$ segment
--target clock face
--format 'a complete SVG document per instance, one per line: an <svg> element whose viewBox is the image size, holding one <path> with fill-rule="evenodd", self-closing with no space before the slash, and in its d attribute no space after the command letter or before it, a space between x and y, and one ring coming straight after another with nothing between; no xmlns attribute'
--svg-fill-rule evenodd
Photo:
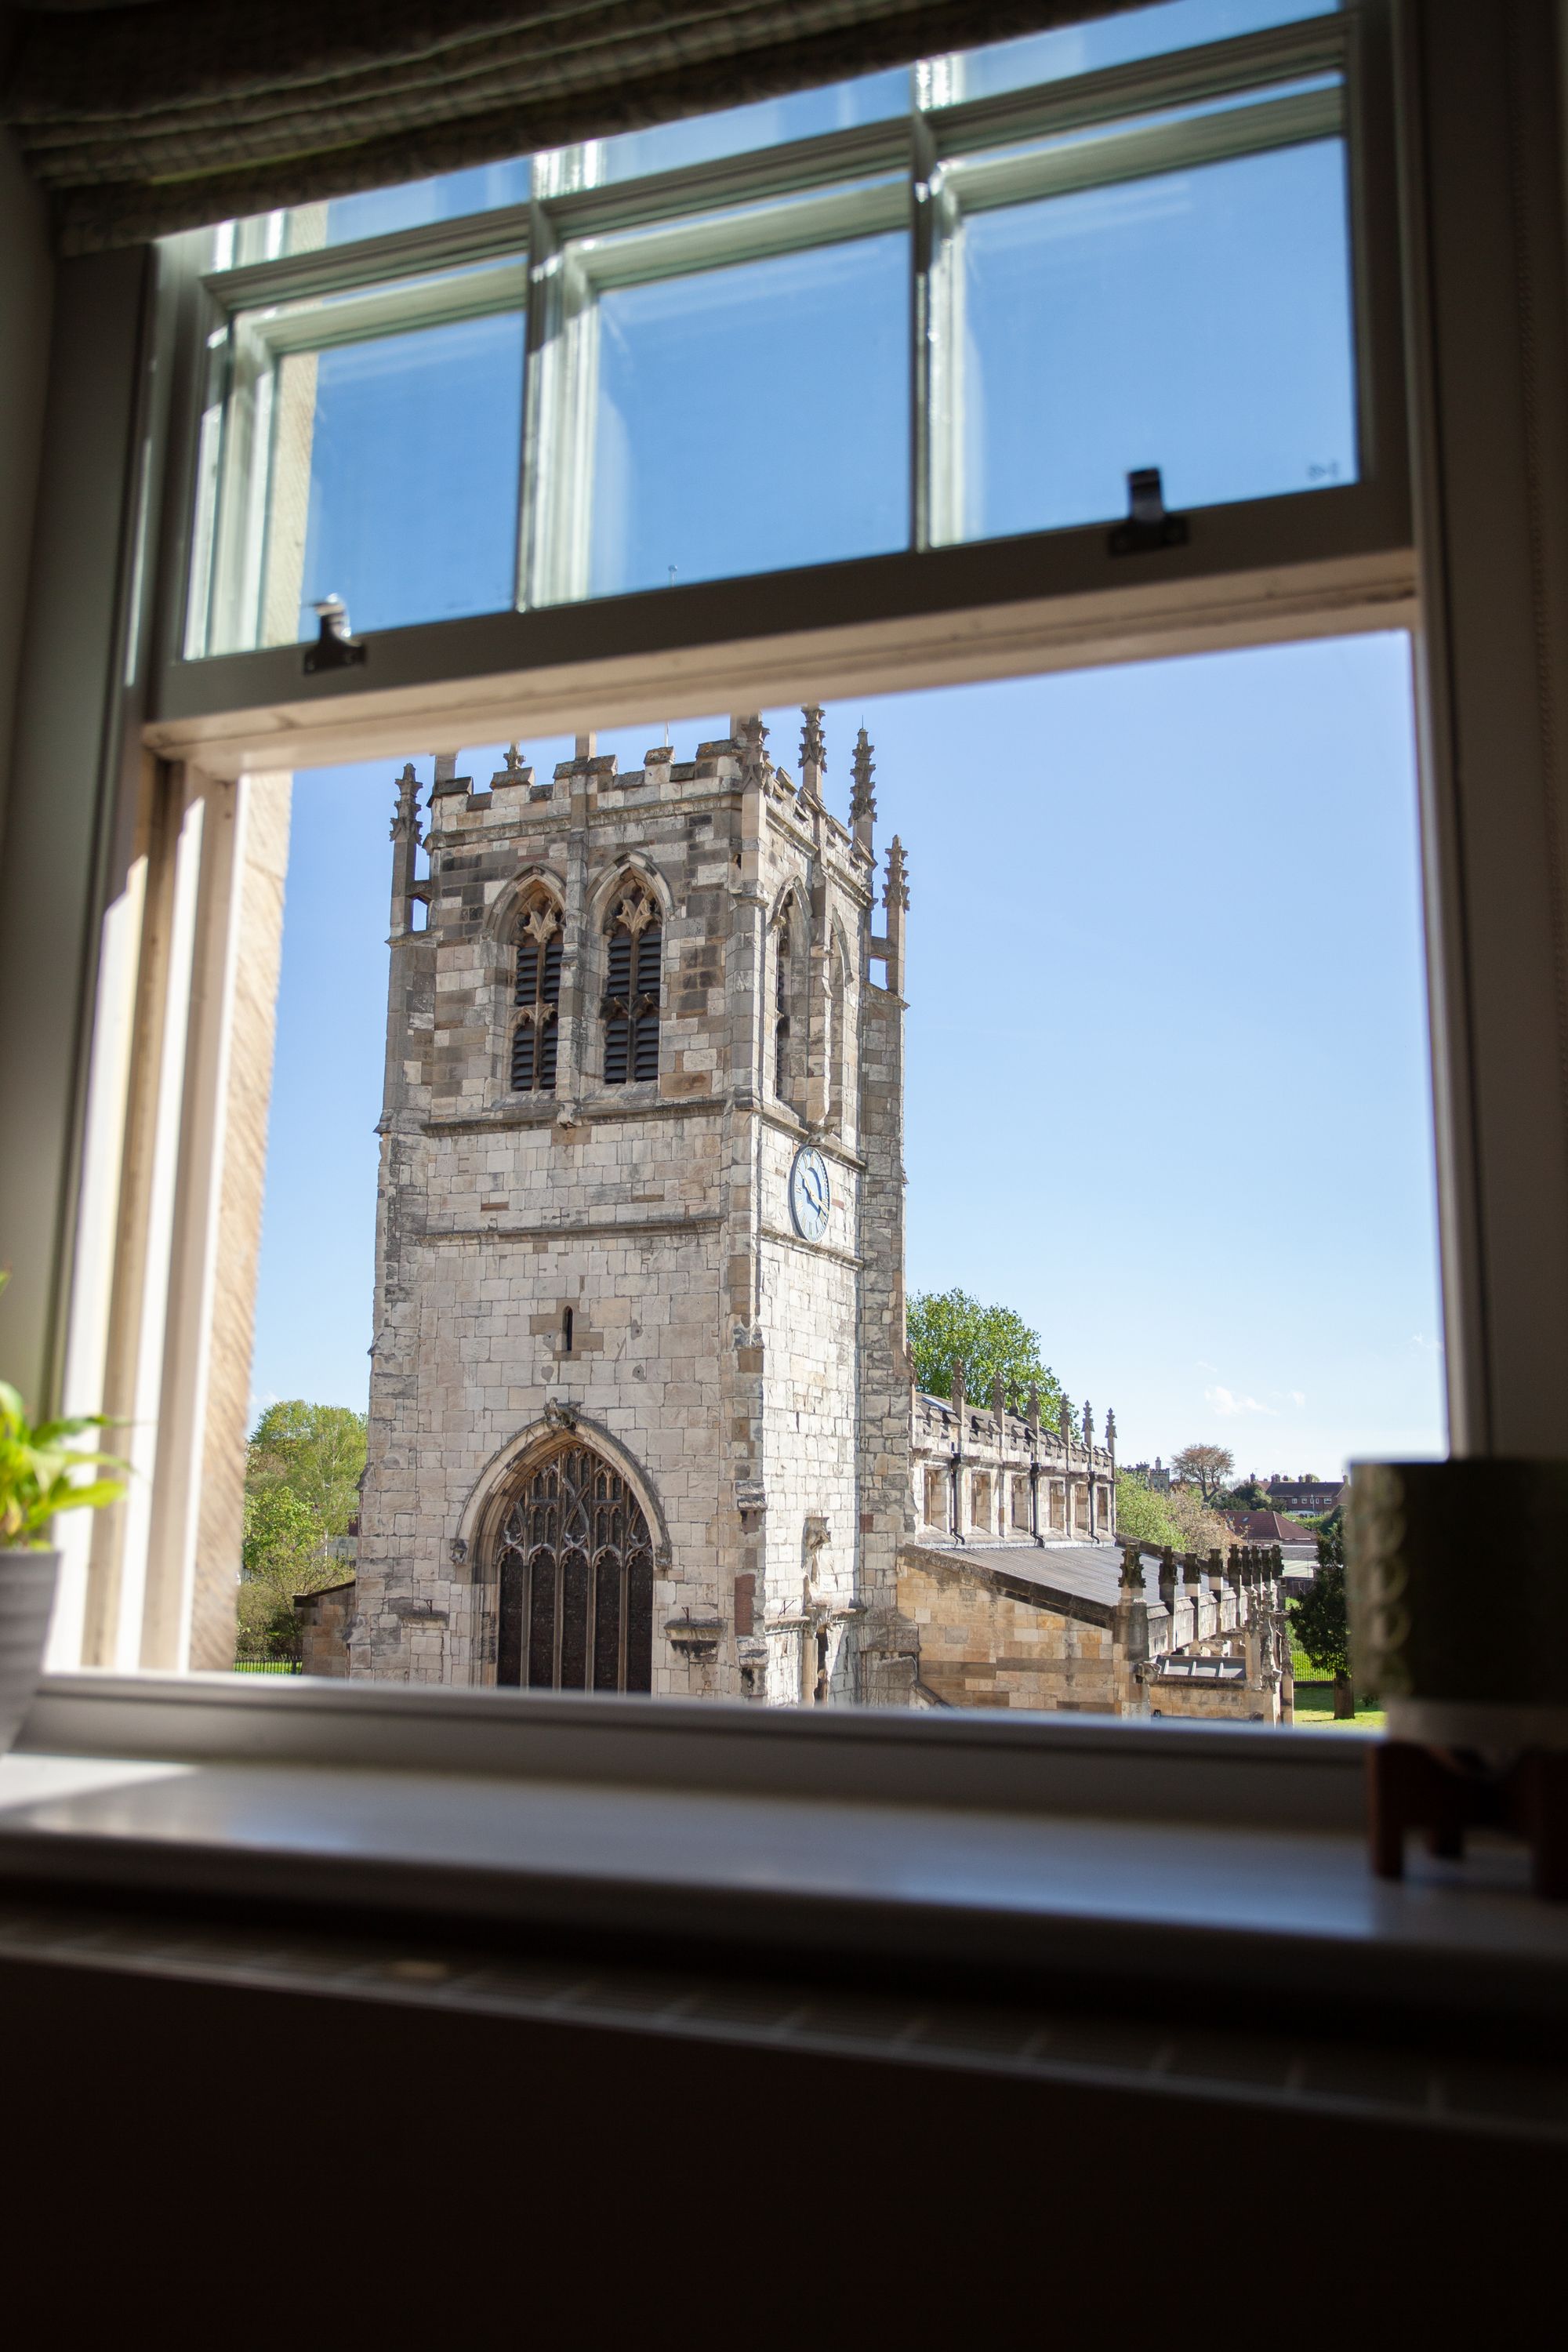
<svg viewBox="0 0 1568 2352"><path fill-rule="evenodd" d="M792 1217L797 1232L803 1238L820 1241L826 1229L831 1203L831 1191L827 1169L821 1154L812 1147L803 1147L796 1154L790 1175L789 1192Z"/></svg>

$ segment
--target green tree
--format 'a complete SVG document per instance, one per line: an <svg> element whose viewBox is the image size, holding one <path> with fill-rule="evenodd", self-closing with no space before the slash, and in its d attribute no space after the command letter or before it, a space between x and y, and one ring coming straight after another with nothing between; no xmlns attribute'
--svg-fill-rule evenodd
<svg viewBox="0 0 1568 2352"><path fill-rule="evenodd" d="M908 1336L917 1385L931 1395L949 1396L954 1360L963 1362L966 1397L983 1406L989 1404L994 1378L1001 1374L1008 1409L1020 1413L1026 1411L1031 1386L1038 1389L1042 1417L1054 1424L1060 1406L1060 1385L1041 1355L1039 1336L1013 1309L999 1306L983 1306L959 1287L942 1293L914 1293L908 1303Z"/></svg>
<svg viewBox="0 0 1568 2352"><path fill-rule="evenodd" d="M247 1492L285 1486L314 1512L329 1537L342 1535L358 1507L358 1486L366 1460L366 1416L346 1408L290 1400L273 1403L260 1415L247 1447Z"/></svg>
<svg viewBox="0 0 1568 2352"><path fill-rule="evenodd" d="M366 1459L366 1419L348 1409L292 1400L273 1404L260 1417L248 1443L238 1613L238 1654L254 1657L289 1655L295 1639L294 1597L343 1580L345 1565L330 1552L332 1541L347 1533L358 1506L359 1484Z"/></svg>
<svg viewBox="0 0 1568 2352"><path fill-rule="evenodd" d="M1205 1555L1215 1549L1225 1552L1233 1539L1229 1529L1190 1487L1163 1492L1153 1491L1137 1473L1117 1470L1117 1533L1148 1545Z"/></svg>
<svg viewBox="0 0 1568 2352"><path fill-rule="evenodd" d="M1118 1469L1116 1479L1116 1524L1118 1536L1131 1538L1154 1548L1184 1549L1182 1532L1166 1507L1168 1496L1151 1488L1144 1478L1128 1470Z"/></svg>
<svg viewBox="0 0 1568 2352"><path fill-rule="evenodd" d="M1243 1481L1215 1497L1215 1507L1222 1510L1249 1511L1272 1509L1274 1506L1266 1487L1254 1476Z"/></svg>
<svg viewBox="0 0 1568 2352"><path fill-rule="evenodd" d="M1334 1685L1334 1715L1337 1719L1352 1719L1356 1710L1351 1668L1342 1512L1336 1508L1323 1522L1317 1539L1318 1572L1310 1593L1291 1605L1290 1614L1296 1643L1319 1672L1332 1675Z"/></svg>

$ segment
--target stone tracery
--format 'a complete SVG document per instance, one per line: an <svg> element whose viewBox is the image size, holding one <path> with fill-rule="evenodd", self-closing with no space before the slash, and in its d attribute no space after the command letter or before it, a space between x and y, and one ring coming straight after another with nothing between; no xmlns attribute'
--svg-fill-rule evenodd
<svg viewBox="0 0 1568 2352"><path fill-rule="evenodd" d="M648 1691L652 1674L653 1552L647 1519L626 1479L598 1452L573 1440L529 1466L502 1519L496 1551L498 1684L532 1687Z"/></svg>

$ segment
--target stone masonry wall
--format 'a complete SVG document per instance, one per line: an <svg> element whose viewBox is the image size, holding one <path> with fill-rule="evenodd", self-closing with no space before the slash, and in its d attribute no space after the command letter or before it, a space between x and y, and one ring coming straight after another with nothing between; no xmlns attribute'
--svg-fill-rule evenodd
<svg viewBox="0 0 1568 2352"><path fill-rule="evenodd" d="M1017 1707L1110 1714L1120 1712L1110 1612L1069 1618L1032 1601L1011 1597L956 1556L951 1559L908 1548L899 1560L899 1597L902 1611L920 1633L920 1680L937 1699L952 1706Z"/></svg>

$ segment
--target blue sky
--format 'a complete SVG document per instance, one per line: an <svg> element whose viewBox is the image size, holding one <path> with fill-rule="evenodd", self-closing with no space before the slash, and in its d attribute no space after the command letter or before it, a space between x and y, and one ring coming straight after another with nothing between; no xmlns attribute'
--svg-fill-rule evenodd
<svg viewBox="0 0 1568 2352"><path fill-rule="evenodd" d="M1347 1455L1442 1451L1444 1433L1407 644L1384 635L886 699L829 709L830 789L844 810L851 736L863 715L878 743L883 839L899 829L911 858L908 1108L910 1281L1011 1303L1033 1321L1070 1393L1115 1409L1129 1457L1208 1437L1232 1445L1243 1468L1332 1471ZM1079 522L1122 511L1126 470L1158 462L1173 506L1345 482L1357 471L1342 159L1331 141L974 216L966 259L962 448L971 532ZM897 547L908 533L907 251L902 233L621 290L603 303L590 567L598 592ZM394 762L299 779L289 883L254 1391L363 1404L366 1395ZM504 606L515 574L521 324L503 316L328 352L320 367L303 604L334 589L362 630ZM971 89L1002 87L1316 12L1291 0L1171 0L971 58ZM903 78L886 77L635 136L608 156L611 176L897 108ZM333 236L517 198L519 173L504 166L334 206ZM635 766L663 719L601 740ZM795 764L798 715L773 713L774 756ZM689 715L673 726L679 755L725 721ZM570 747L525 747L546 768ZM500 747L466 755L482 779Z"/></svg>
<svg viewBox="0 0 1568 2352"><path fill-rule="evenodd" d="M1387 635L829 706L829 801L846 812L852 734L863 717L877 744L879 844L899 831L910 860L908 1053L909 1281L1014 1304L1042 1333L1047 1357L1075 1396L1114 1407L1129 1459L1205 1437L1232 1446L1243 1468L1333 1471L1347 1455L1442 1451L1444 1432L1408 646ZM363 1407L367 1391L394 763L302 775L296 785L254 1381L256 1399L295 1394ZM657 720L600 740L629 766L662 731ZM799 714L773 712L771 749L794 765ZM722 720L674 723L678 756ZM488 776L498 747L481 747L463 765ZM570 746L526 745L545 764Z"/></svg>

